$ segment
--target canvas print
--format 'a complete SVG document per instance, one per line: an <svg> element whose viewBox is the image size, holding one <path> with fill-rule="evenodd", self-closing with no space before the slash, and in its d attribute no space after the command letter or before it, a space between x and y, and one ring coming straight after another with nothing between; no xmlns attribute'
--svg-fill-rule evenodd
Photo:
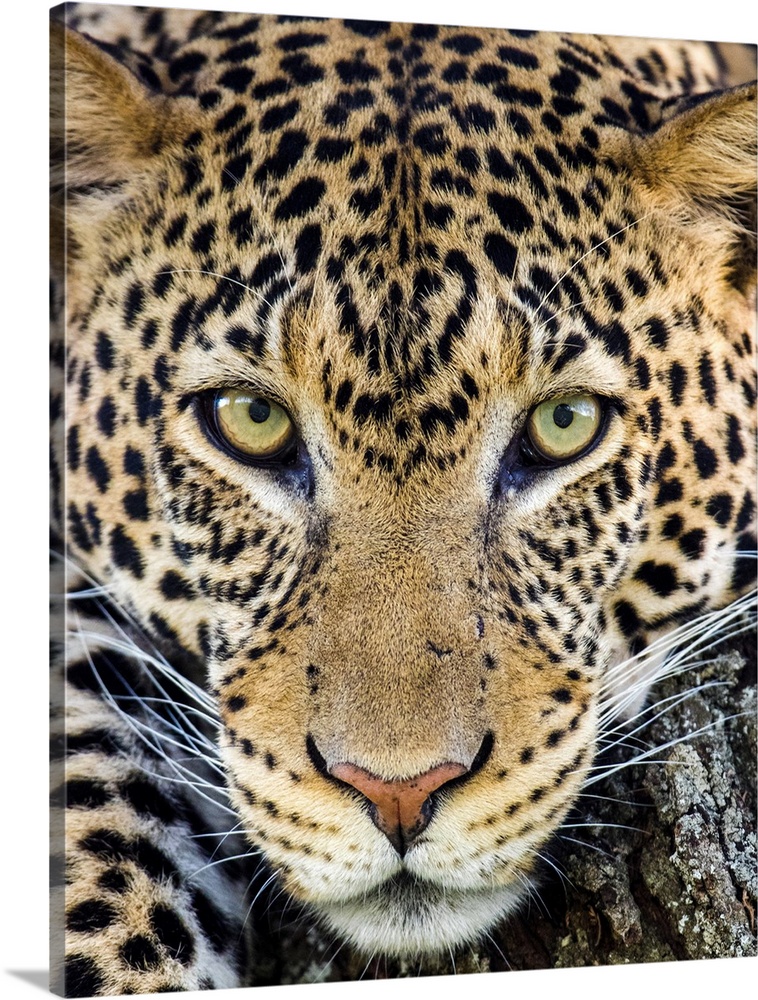
<svg viewBox="0 0 758 1000"><path fill-rule="evenodd" d="M755 244L756 130L755 45L418 24L74 3L52 9L52 531L54 615L51 863L53 990L74 997L755 955Z"/></svg>

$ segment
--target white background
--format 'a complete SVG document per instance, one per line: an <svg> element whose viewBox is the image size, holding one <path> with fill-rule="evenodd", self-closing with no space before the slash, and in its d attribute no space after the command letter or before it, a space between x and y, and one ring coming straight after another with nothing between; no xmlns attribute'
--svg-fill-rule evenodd
<svg viewBox="0 0 758 1000"><path fill-rule="evenodd" d="M49 4L42 0L14 0L3 5L1 55L3 111L0 125L3 213L0 222L2 310L0 317L1 434L0 439L0 619L5 632L0 654L0 730L2 734L0 805L2 848L0 859L0 996L7 1000L44 996L47 966L47 454L47 24ZM705 0L697 5L645 0L508 3L479 0L278 0L274 3L243 0L202 3L189 1L162 6L215 7L259 12L296 13L450 23L756 42L758 33L751 3ZM615 999L674 996L693 1000L752 995L758 978L758 960L749 959L607 969L576 970L308 987L278 987L255 991L255 998L314 998L411 996L420 989L460 998L473 989L481 997L531 997L549 993L563 998L611 996ZM206 992L181 996L208 999Z"/></svg>

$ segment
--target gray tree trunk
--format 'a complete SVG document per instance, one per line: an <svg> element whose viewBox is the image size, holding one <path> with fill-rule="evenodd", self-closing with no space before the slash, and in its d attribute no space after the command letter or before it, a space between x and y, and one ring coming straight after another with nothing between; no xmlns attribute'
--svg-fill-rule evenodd
<svg viewBox="0 0 758 1000"><path fill-rule="evenodd" d="M506 923L480 945L440 960L419 962L366 961L285 907L272 906L264 919L252 976L256 983L304 983L452 973L469 973L756 955L756 709L755 650L752 641L734 645L684 678L665 682L655 690L659 700L699 684L709 684L639 734L646 744L662 748L646 761L616 771L590 790L599 798L584 797L571 823L588 825L567 826L549 851L556 870L546 867L538 892L520 915ZM627 750L613 758L620 761L634 754ZM700 729L706 731L695 738L685 738Z"/></svg>

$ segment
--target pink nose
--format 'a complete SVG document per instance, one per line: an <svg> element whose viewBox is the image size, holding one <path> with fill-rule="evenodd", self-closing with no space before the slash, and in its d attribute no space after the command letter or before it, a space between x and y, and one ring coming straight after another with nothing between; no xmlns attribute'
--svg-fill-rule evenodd
<svg viewBox="0 0 758 1000"><path fill-rule="evenodd" d="M469 768L457 762L445 762L420 775L404 780L386 780L350 762L340 762L330 767L330 773L339 780L355 788L372 803L371 817L376 826L386 835L401 857L428 824L432 813L430 795L451 780L468 772Z"/></svg>

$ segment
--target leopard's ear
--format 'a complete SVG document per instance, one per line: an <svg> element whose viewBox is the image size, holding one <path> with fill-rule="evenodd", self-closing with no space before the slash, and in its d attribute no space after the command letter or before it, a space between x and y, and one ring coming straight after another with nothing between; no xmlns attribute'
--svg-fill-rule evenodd
<svg viewBox="0 0 758 1000"><path fill-rule="evenodd" d="M649 203L652 210L659 209L685 224L705 226L716 243L724 247L733 282L743 285L755 271L756 186L757 157L756 86L754 82L727 90L686 98L668 108L663 122L652 135L632 138L627 148L628 162L637 181L644 201Z"/></svg>
<svg viewBox="0 0 758 1000"><path fill-rule="evenodd" d="M637 145L637 172L649 189L661 200L675 203L684 197L705 208L717 209L733 198L756 192L756 86L754 82L733 89L689 98L674 105L657 131Z"/></svg>
<svg viewBox="0 0 758 1000"><path fill-rule="evenodd" d="M51 22L51 133L54 180L63 181L63 172L68 189L119 184L135 174L149 169L165 146L177 142L189 131L181 100L153 92L127 68L88 38L56 22Z"/></svg>

